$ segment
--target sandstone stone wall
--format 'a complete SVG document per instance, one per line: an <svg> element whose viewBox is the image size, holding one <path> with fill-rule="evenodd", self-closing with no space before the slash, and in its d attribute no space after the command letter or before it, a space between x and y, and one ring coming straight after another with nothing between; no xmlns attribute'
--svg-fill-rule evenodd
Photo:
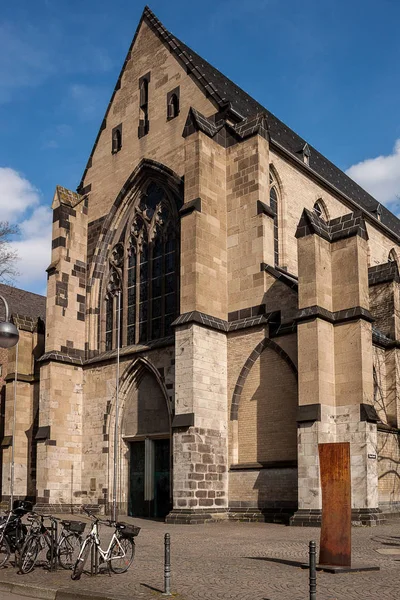
<svg viewBox="0 0 400 600"><path fill-rule="evenodd" d="M177 414L194 413L194 425L185 430L175 430L173 439L174 511L198 508L213 511L227 507L228 501L228 459L227 436L228 432L227 397L227 342L225 333L207 329L195 324L176 329L176 379L175 408Z"/></svg>
<svg viewBox="0 0 400 600"><path fill-rule="evenodd" d="M258 509L262 511L287 508L289 511L295 509L297 505L298 485L297 468L277 468L264 469L258 468L243 470L232 470L229 474L229 506L233 514L235 511L240 512L240 518L243 518L243 513L253 509L254 512Z"/></svg>
<svg viewBox="0 0 400 600"><path fill-rule="evenodd" d="M89 223L107 214L125 182L142 157L153 159L161 162L179 174L183 175L184 151L182 135L189 108L192 104L206 116L213 114L215 109L212 103L204 95L145 22L143 23L122 77L120 89L116 92L113 103L109 110L104 128L101 132L91 163L83 182L84 187L91 185L89 196ZM150 71L149 94L149 133L142 138L138 139L139 111L139 79ZM180 111L178 116L170 121L167 120L167 93L178 86L180 87ZM122 134L122 148L117 154L112 154L112 129L122 123L123 127Z"/></svg>
<svg viewBox="0 0 400 600"><path fill-rule="evenodd" d="M398 432L392 432L378 431L378 445L377 449L378 459L379 485L379 507L385 512L399 512L400 508L400 440Z"/></svg>
<svg viewBox="0 0 400 600"><path fill-rule="evenodd" d="M252 366L244 384L239 406L238 425L238 431L239 463L264 463L276 461L297 460L297 426L296 422L297 402L297 383L295 375L290 368L275 351L267 347Z"/></svg>

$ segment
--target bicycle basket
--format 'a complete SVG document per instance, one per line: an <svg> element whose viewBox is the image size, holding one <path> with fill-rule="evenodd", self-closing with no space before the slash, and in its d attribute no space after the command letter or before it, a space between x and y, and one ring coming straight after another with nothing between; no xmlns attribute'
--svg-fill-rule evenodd
<svg viewBox="0 0 400 600"><path fill-rule="evenodd" d="M139 533L141 528L137 526L128 524L123 522L118 522L117 524L116 522L116 527L122 537L128 537L128 538L137 536Z"/></svg>
<svg viewBox="0 0 400 600"><path fill-rule="evenodd" d="M18 516L22 516L27 514L33 510L33 503L29 501L25 500L26 501L16 500L13 504L13 512Z"/></svg>
<svg viewBox="0 0 400 600"><path fill-rule="evenodd" d="M78 521L62 521L63 526L69 531L77 534L81 534L85 531L86 523Z"/></svg>

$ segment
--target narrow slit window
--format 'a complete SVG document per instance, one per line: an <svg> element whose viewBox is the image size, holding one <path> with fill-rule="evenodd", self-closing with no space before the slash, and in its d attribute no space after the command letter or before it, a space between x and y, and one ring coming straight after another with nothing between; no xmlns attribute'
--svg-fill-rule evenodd
<svg viewBox="0 0 400 600"><path fill-rule="evenodd" d="M167 106L167 116L168 120L171 120L178 116L179 112L179 99L178 94L174 93L169 96Z"/></svg>
<svg viewBox="0 0 400 600"><path fill-rule="evenodd" d="M144 136L148 133L149 129L149 118L148 114L149 98L149 91L150 73L148 73L139 80L139 118L138 137L140 138Z"/></svg>
<svg viewBox="0 0 400 600"><path fill-rule="evenodd" d="M109 296L106 299L106 316L105 339L105 347L106 351L112 349L113 343L113 298Z"/></svg>
<svg viewBox="0 0 400 600"><path fill-rule="evenodd" d="M122 146L122 125L118 125L120 126L114 128L112 132L112 154L116 154L117 153L121 150Z"/></svg>

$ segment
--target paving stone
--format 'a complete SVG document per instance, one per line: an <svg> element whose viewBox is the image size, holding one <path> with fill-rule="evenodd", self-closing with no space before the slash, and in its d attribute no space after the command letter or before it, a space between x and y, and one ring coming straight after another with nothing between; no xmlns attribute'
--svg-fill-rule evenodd
<svg viewBox="0 0 400 600"><path fill-rule="evenodd" d="M163 588L164 533L169 532L171 536L171 548L172 590L179 600L213 600L217 599L248 600L303 600L308 597L308 572L301 569L300 564L307 561L309 540L315 539L318 544L320 531L316 528L294 528L275 524L230 522L196 525L167 525L161 522L123 518L138 525L142 528L137 540L135 561L127 574L109 576L105 573L95 577L84 575L79 582L72 582L68 572L60 570L52 574L40 568L22 578L11 567L0 570L0 580L63 589L76 590L77 594L87 591L111 594L116 598L132 597L147 600L154 599ZM317 600L393 600L398 597L399 565L398 555L379 554L376 550L389 549L397 553L400 546L400 523L369 528L356 528L352 530L354 562L379 566L381 571L340 575L317 573ZM103 527L101 533L105 543L111 533L110 529Z"/></svg>

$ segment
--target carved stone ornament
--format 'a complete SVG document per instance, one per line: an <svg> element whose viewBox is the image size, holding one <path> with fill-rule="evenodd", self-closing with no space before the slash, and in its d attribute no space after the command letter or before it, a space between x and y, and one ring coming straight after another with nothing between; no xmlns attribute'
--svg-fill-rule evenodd
<svg viewBox="0 0 400 600"><path fill-rule="evenodd" d="M124 254L124 248L122 243L117 243L114 247L111 252L110 259L110 263L114 266L120 268L122 268L123 264Z"/></svg>
<svg viewBox="0 0 400 600"><path fill-rule="evenodd" d="M121 278L120 277L118 273L114 269L110 272L109 279L107 286L107 291L108 295L113 296L119 291L122 290Z"/></svg>

